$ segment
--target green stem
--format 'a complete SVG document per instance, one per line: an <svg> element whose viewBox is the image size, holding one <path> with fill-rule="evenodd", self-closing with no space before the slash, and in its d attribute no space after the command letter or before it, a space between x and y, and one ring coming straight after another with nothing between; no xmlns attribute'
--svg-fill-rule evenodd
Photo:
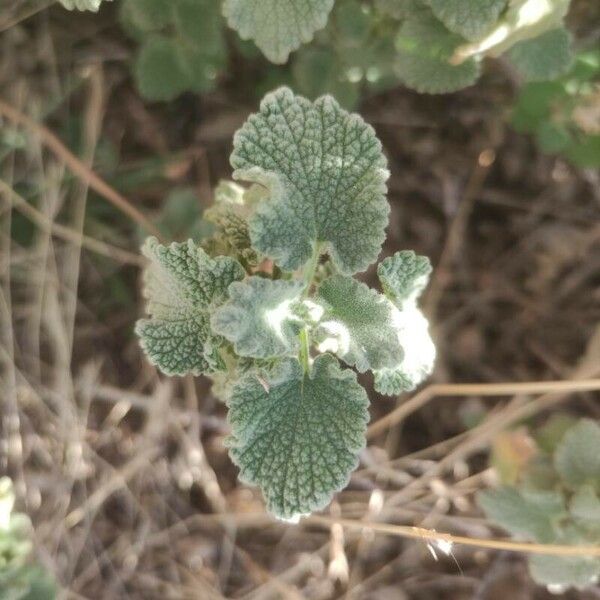
<svg viewBox="0 0 600 600"><path fill-rule="evenodd" d="M300 354L299 359L305 373L308 373L309 369L309 360L310 356L309 343L309 336L307 328L303 328L299 334L300 342Z"/></svg>
<svg viewBox="0 0 600 600"><path fill-rule="evenodd" d="M315 242L312 255L309 262L306 266L303 276L305 288L303 293L303 297L306 298L309 294L310 290L319 262L321 251L321 245L319 242Z"/></svg>

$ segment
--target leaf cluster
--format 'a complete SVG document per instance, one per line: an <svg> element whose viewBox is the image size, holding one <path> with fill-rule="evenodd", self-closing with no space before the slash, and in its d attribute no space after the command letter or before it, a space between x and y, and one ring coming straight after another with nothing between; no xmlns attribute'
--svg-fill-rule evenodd
<svg viewBox="0 0 600 600"><path fill-rule="evenodd" d="M235 136L231 161L234 178L249 185L223 183L217 189L215 205L205 215L215 224L215 234L201 246L192 241L164 246L151 237L142 250L149 261L143 280L149 318L138 321L136 331L149 360L168 375L202 374L214 377L216 390L229 407L230 455L240 469L240 478L261 487L269 510L279 518L292 519L325 506L334 492L345 486L365 443L368 399L353 370L373 373L376 390L391 396L414 388L432 371L435 352L426 321L416 304L432 270L428 260L410 251L399 252L378 264L382 293L352 277L376 261L385 237L389 208L386 198L387 163L374 130L359 117L344 111L330 95L312 102L282 87L264 98L259 112L251 116Z"/></svg>
<svg viewBox="0 0 600 600"><path fill-rule="evenodd" d="M31 563L30 558L32 549L31 536L31 523L27 515L14 511L14 503L15 499L11 480L5 477L0 479L0 595L3 600L53 600L56 596L56 589L54 583L48 574L40 568Z"/></svg>
<svg viewBox="0 0 600 600"><path fill-rule="evenodd" d="M600 427L597 422L587 419L575 420L559 415L552 418L538 433L535 439L529 440L535 449L524 465L520 466L518 479L497 489L479 493L478 502L489 519L517 537L541 543L596 545L600 535ZM558 590L570 587L585 588L597 582L600 575L600 559L591 557L569 557L532 555L529 560L530 572L535 581Z"/></svg>
<svg viewBox="0 0 600 600"><path fill-rule="evenodd" d="M224 0L221 7L213 0L123 0L121 13L123 25L141 44L133 70L141 93L150 100L169 100L187 90L201 92L212 89L226 59L223 28L226 23L273 64L286 66L268 70L266 76L257 75L255 85L263 91L277 84L292 84L301 93L312 99L326 93L334 95L346 107L353 107L364 89L380 90L401 83L423 93L444 93L458 90L474 83L480 75L482 60L487 56L504 56L527 81L554 79L567 71L571 63L570 35L562 24L571 0L336 0ZM250 59L255 54L244 41L237 48Z"/></svg>
<svg viewBox="0 0 600 600"><path fill-rule="evenodd" d="M517 130L534 134L539 145L543 151L554 154L561 154L577 166L593 168L600 166L600 84L600 50L589 50L578 53L572 67L566 75L552 82L536 82L527 84L522 88L516 101L512 116L512 122Z"/></svg>

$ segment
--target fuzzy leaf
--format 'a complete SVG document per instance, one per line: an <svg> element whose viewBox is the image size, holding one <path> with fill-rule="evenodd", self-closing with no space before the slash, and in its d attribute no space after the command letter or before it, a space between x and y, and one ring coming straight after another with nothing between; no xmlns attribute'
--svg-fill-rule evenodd
<svg viewBox="0 0 600 600"><path fill-rule="evenodd" d="M321 342L319 347L320 351L333 351L348 364L356 367L359 372L393 366L401 360L403 354L392 321L394 307L384 296L369 288L363 283L351 278L337 275L325 280L318 289L318 297L325 309L316 336Z"/></svg>
<svg viewBox="0 0 600 600"><path fill-rule="evenodd" d="M230 300L216 311L211 320L212 329L233 343L236 353L241 356L260 358L266 358L296 354L298 349L298 335L302 324L293 311L293 303L299 300L304 286L302 282L264 279L260 277L251 277L247 281L232 283L229 288Z"/></svg>
<svg viewBox="0 0 600 600"><path fill-rule="evenodd" d="M428 331L429 325L427 320L415 304L408 304L400 310L395 307L392 313L392 323L400 346L403 350L400 360L393 366L374 370L374 387L379 393L387 395L396 395L402 392L411 391L425 379L433 370L436 353L435 346Z"/></svg>
<svg viewBox="0 0 600 600"><path fill-rule="evenodd" d="M581 486L588 483L600 490L600 426L595 422L589 419L583 419L566 432L557 448L554 457L555 467L564 483L572 489L577 489Z"/></svg>
<svg viewBox="0 0 600 600"><path fill-rule="evenodd" d="M333 6L333 0L224 0L223 13L231 27L237 31L243 40L253 40L271 62L281 64L286 62L290 53L313 39L315 32L325 27L330 12Z"/></svg>
<svg viewBox="0 0 600 600"><path fill-rule="evenodd" d="M491 29L506 6L508 0L424 0L426 4L430 6L435 16L451 31L468 39L476 39Z"/></svg>
<svg viewBox="0 0 600 600"><path fill-rule="evenodd" d="M174 243L167 247L162 245L154 238L149 238L144 245L143 252L151 261L144 274L144 295L148 300L147 311L151 318L138 321L135 330L150 361L168 375L176 375L209 373L222 368L222 362L217 350L221 340L211 332L209 324L210 312L227 300L227 288L234 281L243 279L245 273L240 264L232 258L226 257L211 258L190 240L186 243Z"/></svg>
<svg viewBox="0 0 600 600"><path fill-rule="evenodd" d="M64 7L69 10L90 11L97 12L103 0L59 0Z"/></svg>
<svg viewBox="0 0 600 600"><path fill-rule="evenodd" d="M249 225L253 247L273 258L282 269L293 270L303 265L309 258L316 242L325 244L335 265L344 273L350 274L364 269L376 259L385 236L384 230L388 220L389 207L386 198L387 163L375 133L359 116L346 113L331 96L321 97L313 103L293 94L288 88L281 88L263 98L260 112L252 116L236 134L231 162L235 170L233 177L263 184L270 190L270 197L259 205Z"/></svg>
<svg viewBox="0 0 600 600"><path fill-rule="evenodd" d="M565 28L556 28L535 38L522 41L513 46L508 54L508 58L527 81L540 81L553 79L567 72L572 63L573 57L571 51L571 36Z"/></svg>
<svg viewBox="0 0 600 600"><path fill-rule="evenodd" d="M286 361L279 372L269 380L269 391L254 377L246 377L234 387L228 401L231 429L230 454L233 460L240 468L240 477L248 483L258 485L264 494L268 510L279 518L292 519L322 508L330 501L333 494L347 485L351 471L358 465L358 452L365 446L365 435L368 418L368 402L366 394L351 370L341 370L336 360L330 355L325 354L316 358L309 374L304 374L298 361Z"/></svg>
<svg viewBox="0 0 600 600"><path fill-rule="evenodd" d="M398 53L396 64L396 73L407 86L423 93L447 93L469 86L478 78L480 70L479 63L472 58L459 65L452 65L449 61L455 50L464 40L459 36L449 31L428 10L409 17L403 24L396 39L396 46Z"/></svg>
<svg viewBox="0 0 600 600"><path fill-rule="evenodd" d="M553 522L564 514L564 503L561 493L548 491L530 492L525 493L509 487L504 487L493 490L487 490L478 494L478 502L488 518L514 535L521 535L533 540L543 543L552 542L555 537Z"/></svg>
<svg viewBox="0 0 600 600"><path fill-rule="evenodd" d="M553 586L560 588L576 587L583 588L595 583L600 575L600 560L586 557L565 557L545 555L530 555L529 560L529 567L532 578L540 585Z"/></svg>
<svg viewBox="0 0 600 600"><path fill-rule="evenodd" d="M386 258L378 265L377 273L384 292L393 302L400 306L406 302L414 302L421 294L428 282L432 269L429 259L424 256L420 256L410 250L396 252L393 256Z"/></svg>

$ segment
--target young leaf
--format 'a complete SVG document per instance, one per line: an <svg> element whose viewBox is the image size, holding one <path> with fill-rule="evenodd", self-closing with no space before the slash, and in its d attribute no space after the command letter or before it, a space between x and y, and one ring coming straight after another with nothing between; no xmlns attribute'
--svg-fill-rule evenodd
<svg viewBox="0 0 600 600"><path fill-rule="evenodd" d="M432 372L436 354L436 350L428 330L429 325L427 320L415 304L408 304L400 310L395 307L392 313L392 322L399 343L403 351L395 366L374 370L374 387L379 393L387 395L396 395L405 391L411 391L425 379Z"/></svg>
<svg viewBox="0 0 600 600"><path fill-rule="evenodd" d="M151 318L138 321L135 330L150 361L168 375L177 375L210 373L223 367L218 351L221 339L213 334L209 325L209 314L227 299L227 288L234 281L241 280L246 273L238 262L228 257L211 258L190 240L186 243L174 243L167 247L162 245L154 238L148 238L142 250L151 261L144 274L144 295L148 300L147 311Z"/></svg>
<svg viewBox="0 0 600 600"><path fill-rule="evenodd" d="M467 39L477 39L491 29L506 6L508 0L424 0L426 4L430 6L435 16L451 31L462 36Z"/></svg>
<svg viewBox="0 0 600 600"><path fill-rule="evenodd" d="M251 277L247 281L232 283L229 288L230 300L218 309L211 318L211 325L214 331L223 336L234 344L235 352L242 357L267 358L296 354L299 346L298 335L302 324L293 311L293 303L299 300L304 286L301 281L270 280L259 277Z"/></svg>
<svg viewBox="0 0 600 600"><path fill-rule="evenodd" d="M577 489L581 486L590 483L600 490L600 426L595 422L589 419L583 419L566 432L557 448L554 457L555 467L564 483L572 489Z"/></svg>
<svg viewBox="0 0 600 600"><path fill-rule="evenodd" d="M365 435L368 418L368 402L366 394L351 370L341 370L336 360L330 355L325 354L316 358L309 373L304 373L298 361L287 361L268 383L269 392L255 377L246 377L234 387L228 402L231 428L230 453L232 459L240 468L240 477L248 483L259 485L264 495L268 510L279 518L292 519L324 507L335 492L347 485L351 471L356 467L358 452L365 446Z"/></svg>
<svg viewBox="0 0 600 600"><path fill-rule="evenodd" d="M393 256L386 258L378 265L377 273L384 292L392 301L400 307L406 302L415 302L427 285L432 269L430 261L427 257L418 255L411 250L396 252Z"/></svg>
<svg viewBox="0 0 600 600"><path fill-rule="evenodd" d="M519 42L508 51L508 57L526 81L541 81L555 78L567 72L572 62L573 58L571 51L571 36L565 28L556 28L535 38Z"/></svg>
<svg viewBox="0 0 600 600"><path fill-rule="evenodd" d="M530 539L543 543L552 542L555 538L553 523L565 513L563 496L557 492L548 491L530 492L521 492L514 488L504 487L493 490L487 490L477 495L478 502L489 519L515 535L522 535Z"/></svg>
<svg viewBox="0 0 600 600"><path fill-rule="evenodd" d="M583 588L595 583L600 575L600 560L586 557L566 557L534 554L529 557L529 568L532 577L538 584L560 588L576 587Z"/></svg>
<svg viewBox="0 0 600 600"><path fill-rule="evenodd" d="M315 32L325 27L330 12L333 7L333 0L224 0L223 13L230 27L237 30L243 40L252 39L270 61L279 64L285 63L290 53L313 39Z"/></svg>
<svg viewBox="0 0 600 600"><path fill-rule="evenodd" d="M313 103L292 93L288 88L281 88L263 98L259 113L252 116L236 134L231 162L235 170L234 177L262 184L270 190L270 197L259 205L250 222L250 232L253 246L273 259L282 269L293 270L303 265L310 257L316 243L325 244L335 265L344 273L350 274L363 270L376 259L384 239L389 210L386 198L387 163L375 133L359 116L349 114L330 96L321 97Z"/></svg>
<svg viewBox="0 0 600 600"><path fill-rule="evenodd" d="M428 10L409 17L403 24L396 39L398 54L396 65L396 73L406 85L421 93L443 93L455 91L468 86L475 82L479 75L480 70L479 63L473 59L466 60L459 65L452 65L449 61L455 50L464 40L459 36L449 31Z"/></svg>
<svg viewBox="0 0 600 600"><path fill-rule="evenodd" d="M317 339L322 340L318 348L322 351L333 351L348 364L356 367L359 372L395 366L402 358L403 352L393 325L393 306L384 296L369 288L363 283L351 278L338 275L325 280L318 289L318 297L324 307L324 312L316 334Z"/></svg>
<svg viewBox="0 0 600 600"><path fill-rule="evenodd" d="M59 0L64 7L69 10L90 11L97 12L103 0Z"/></svg>

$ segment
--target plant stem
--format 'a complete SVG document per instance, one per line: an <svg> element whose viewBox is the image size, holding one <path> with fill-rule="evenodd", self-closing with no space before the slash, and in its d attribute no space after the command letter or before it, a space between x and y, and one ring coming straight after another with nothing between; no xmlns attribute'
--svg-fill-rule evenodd
<svg viewBox="0 0 600 600"><path fill-rule="evenodd" d="M303 294L304 299L308 296L318 265L321 252L321 243L315 242L312 255L304 271L303 277L304 281L305 287Z"/></svg>
<svg viewBox="0 0 600 600"><path fill-rule="evenodd" d="M299 335L300 341L300 354L299 359L305 373L307 373L309 369L309 360L310 356L309 345L309 335L306 327L301 330Z"/></svg>

